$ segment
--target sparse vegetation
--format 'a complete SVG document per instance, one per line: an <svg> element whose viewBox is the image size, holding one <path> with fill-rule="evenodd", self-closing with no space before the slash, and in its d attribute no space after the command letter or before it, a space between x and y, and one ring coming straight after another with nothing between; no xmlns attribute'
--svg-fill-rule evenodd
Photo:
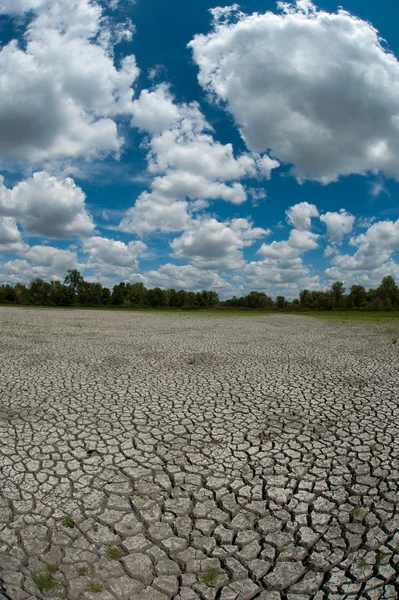
<svg viewBox="0 0 399 600"><path fill-rule="evenodd" d="M221 570L218 568L211 568L201 574L200 573L200 578L203 583L209 587L214 587L217 582L219 577L223 574Z"/></svg>
<svg viewBox="0 0 399 600"><path fill-rule="evenodd" d="M96 582L92 582L87 586L86 591L90 592L91 593L102 593L104 589L104 586L100 583Z"/></svg>
<svg viewBox="0 0 399 600"><path fill-rule="evenodd" d="M124 554L124 550L120 547L108 547L105 552L106 557L111 560L120 560L120 559Z"/></svg>
<svg viewBox="0 0 399 600"><path fill-rule="evenodd" d="M33 579L38 589L42 592L48 592L54 590L58 586L58 582L54 578L54 574L58 571L58 567L55 565L48 565L45 571L39 572L33 575Z"/></svg>
<svg viewBox="0 0 399 600"><path fill-rule="evenodd" d="M48 564L46 568L47 572L53 574L57 573L59 569L58 565L54 564Z"/></svg>
<svg viewBox="0 0 399 600"><path fill-rule="evenodd" d="M352 516L357 519L359 519L362 517L363 513L363 509L359 506L356 506L351 512Z"/></svg>
<svg viewBox="0 0 399 600"><path fill-rule="evenodd" d="M86 576L88 574L89 570L87 566L80 566L79 568L78 566L76 570L79 576Z"/></svg>
<svg viewBox="0 0 399 600"><path fill-rule="evenodd" d="M93 531L97 532L99 528L99 527L98 523L93 523L92 526Z"/></svg>
<svg viewBox="0 0 399 600"><path fill-rule="evenodd" d="M363 559L361 559L357 561L356 566L360 569L365 569L363 568L367 567L367 562Z"/></svg>
<svg viewBox="0 0 399 600"><path fill-rule="evenodd" d="M62 521L62 525L67 528L73 528L75 524L73 519L71 515L67 515Z"/></svg>

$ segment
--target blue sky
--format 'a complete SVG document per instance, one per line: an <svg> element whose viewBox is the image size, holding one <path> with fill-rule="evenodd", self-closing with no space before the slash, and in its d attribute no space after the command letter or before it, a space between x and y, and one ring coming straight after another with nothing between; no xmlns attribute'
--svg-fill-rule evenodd
<svg viewBox="0 0 399 600"><path fill-rule="evenodd" d="M323 289L340 279L348 289L355 282L374 288L387 273L399 280L399 208L397 200L399 171L399 44L395 31L399 10L397 2L376 3L372 0L348 0L341 8L334 2L248 0L238 6L208 1L112 0L0 0L0 177L0 282L28 281L35 277L62 280L68 268L78 268L86 278L111 286L118 281L142 281L148 286L217 290L223 298L255 289L293 298L304 288Z"/></svg>

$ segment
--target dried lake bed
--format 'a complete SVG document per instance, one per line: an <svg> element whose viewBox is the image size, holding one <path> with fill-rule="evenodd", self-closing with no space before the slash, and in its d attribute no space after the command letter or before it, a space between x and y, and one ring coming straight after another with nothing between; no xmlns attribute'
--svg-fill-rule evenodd
<svg viewBox="0 0 399 600"><path fill-rule="evenodd" d="M374 324L327 322L310 317L283 315L231 317L175 313L47 310L0 307L0 599L47 598L97 600L246 600L399 599L399 344L393 343L391 330Z"/></svg>

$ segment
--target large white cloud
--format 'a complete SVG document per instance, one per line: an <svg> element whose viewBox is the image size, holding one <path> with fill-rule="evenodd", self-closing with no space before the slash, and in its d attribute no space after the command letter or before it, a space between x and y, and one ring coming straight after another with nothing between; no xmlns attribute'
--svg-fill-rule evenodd
<svg viewBox="0 0 399 600"><path fill-rule="evenodd" d="M32 280L39 277L47 280L57 279L58 280L63 279L69 269L80 268L77 258L76 253L70 250L65 250L49 246L26 246L19 251L21 257L5 262L2 266L2 279L13 283L22 282L27 283Z"/></svg>
<svg viewBox="0 0 399 600"><path fill-rule="evenodd" d="M137 269L137 258L148 248L142 241L132 241L127 244L120 241L97 236L84 239L82 243L83 252L90 254L89 259L87 264L87 268L92 268L100 271L106 267L127 267L131 269Z"/></svg>
<svg viewBox="0 0 399 600"><path fill-rule="evenodd" d="M257 254L265 258L280 261L284 261L298 258L301 254L310 250L317 249L319 245L318 242L319 235L305 230L300 230L292 229L288 240L278 241L274 241L269 244L263 244L258 251Z"/></svg>
<svg viewBox="0 0 399 600"><path fill-rule="evenodd" d="M242 249L253 244L255 240L262 238L270 232L261 228L253 228L251 223L246 219L234 219L230 222L220 222L213 218L208 218L194 221L189 229L183 233L181 237L174 239L171 243L174 258L183 259L196 266L218 270L241 268L244 264Z"/></svg>
<svg viewBox="0 0 399 600"><path fill-rule="evenodd" d="M143 274L143 280L146 286L151 287L158 286L164 288L171 288L198 291L205 290L226 291L231 290L231 285L222 277L213 271L201 269L191 265L180 266L169 263L161 266L157 269L148 271Z"/></svg>
<svg viewBox="0 0 399 600"><path fill-rule="evenodd" d="M309 230L311 227L311 218L317 217L319 216L319 212L316 206L307 202L301 202L289 208L286 212L287 217L287 221L296 228L300 230Z"/></svg>
<svg viewBox="0 0 399 600"><path fill-rule="evenodd" d="M132 125L149 134L147 142L148 150L148 170L154 177L150 192L144 192L136 201L134 206L128 210L120 225L121 230L142 235L158 229L166 232L186 229L191 221L192 212L206 206L207 201L221 199L234 204L241 204L247 200L247 193L244 187L238 180L248 177L256 177L260 179L269 179L273 169L279 166L278 162L265 155L245 153L235 156L232 144L220 144L214 139L212 130L196 102L176 104L168 86L161 84L151 91L145 89L133 104Z"/></svg>
<svg viewBox="0 0 399 600"><path fill-rule="evenodd" d="M20 242L21 238L21 234L17 226L15 219L8 217L0 217L0 248L9 244L14 244Z"/></svg>
<svg viewBox="0 0 399 600"><path fill-rule="evenodd" d="M351 233L355 222L355 217L344 209L342 209L338 212L328 212L320 216L320 220L327 226L327 235L333 243L341 243L345 235Z"/></svg>
<svg viewBox="0 0 399 600"><path fill-rule="evenodd" d="M48 4L48 0L0 0L0 14L6 14L19 15L32 10L36 10L47 4Z"/></svg>
<svg viewBox="0 0 399 600"><path fill-rule="evenodd" d="M104 156L112 152L118 153L124 141L118 132L115 116L131 115L133 91L131 87L138 75L138 69L133 56L126 56L118 69L115 65L112 54L114 35L103 19L100 4L86 0L49 0L45 2L21 1L14 6L4 0L0 6L4 12L21 12L30 8L37 10L25 33L24 47L15 40L0 49L0 85L2 92L0 98L0 152L4 166L15 160L23 159L36 163L58 159L83 157L87 159Z"/></svg>
<svg viewBox="0 0 399 600"><path fill-rule="evenodd" d="M399 180L399 64L395 57L382 46L377 32L372 25L342 10L332 13L316 9L312 2L302 0L292 3L279 3L280 14L271 13L246 15L230 7L213 9L214 30L207 35L197 35L190 44L195 60L199 67L199 83L213 96L224 103L234 118L249 149L256 152L270 151L279 160L293 165L293 172L300 179L308 178L326 183L336 180L340 175L361 174L380 171Z"/></svg>
<svg viewBox="0 0 399 600"><path fill-rule="evenodd" d="M366 232L354 237L350 241L350 245L358 248L354 255L344 254L340 254L334 257L331 262L334 266L326 272L330 276L347 272L368 272L382 267L386 262L390 260L394 252L399 251L399 219L395 221L386 220L377 222L370 226Z"/></svg>
<svg viewBox="0 0 399 600"><path fill-rule="evenodd" d="M92 218L87 211L85 205L85 194L74 182L71 178L59 179L44 172L37 172L30 178L17 184L11 189L5 188L3 179L0 175L0 215L12 217L18 221L26 232L38 234L53 238L66 238L76 235L87 235L93 232L94 226Z"/></svg>

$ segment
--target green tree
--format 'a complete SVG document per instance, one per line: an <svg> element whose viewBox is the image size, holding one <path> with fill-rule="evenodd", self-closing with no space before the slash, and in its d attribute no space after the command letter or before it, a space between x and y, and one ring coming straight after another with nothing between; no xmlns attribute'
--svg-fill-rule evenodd
<svg viewBox="0 0 399 600"><path fill-rule="evenodd" d="M85 283L82 274L78 270L74 269L69 269L66 276L65 275L64 284L71 286L74 291L75 295L78 296Z"/></svg>
<svg viewBox="0 0 399 600"><path fill-rule="evenodd" d="M349 296L350 305L359 308L366 303L366 299L367 293L365 289L362 285L354 284L351 288Z"/></svg>
<svg viewBox="0 0 399 600"><path fill-rule="evenodd" d="M286 300L284 296L277 296L276 299L276 305L279 310L281 310L285 308L287 304Z"/></svg>
<svg viewBox="0 0 399 600"><path fill-rule="evenodd" d="M384 277L382 281L378 290L377 291L381 290L385 291L386 295L390 300L391 304L395 305L397 301L398 295L398 288L394 279L391 275L387 275L389 276Z"/></svg>
<svg viewBox="0 0 399 600"><path fill-rule="evenodd" d="M333 299L334 306L340 306L342 303L343 298L345 293L345 289L343 283L339 281L336 281L331 285L330 292Z"/></svg>

